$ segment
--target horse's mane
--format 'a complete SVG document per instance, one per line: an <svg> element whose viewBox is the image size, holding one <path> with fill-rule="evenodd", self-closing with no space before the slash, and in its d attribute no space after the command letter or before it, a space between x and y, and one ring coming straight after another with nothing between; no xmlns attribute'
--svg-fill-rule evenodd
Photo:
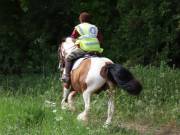
<svg viewBox="0 0 180 135"><path fill-rule="evenodd" d="M76 47L73 41L73 39L74 38L68 37L66 38L65 38L59 46L59 50L65 57L65 54L69 54L75 47L76 49Z"/></svg>
<svg viewBox="0 0 180 135"><path fill-rule="evenodd" d="M64 38L62 38L61 43L59 45L58 49L58 53L59 61L60 65L64 65L64 58L74 50L77 46L74 44L73 39L74 38L68 37Z"/></svg>
<svg viewBox="0 0 180 135"><path fill-rule="evenodd" d="M65 40L66 43L73 43L73 38L69 37L68 36Z"/></svg>

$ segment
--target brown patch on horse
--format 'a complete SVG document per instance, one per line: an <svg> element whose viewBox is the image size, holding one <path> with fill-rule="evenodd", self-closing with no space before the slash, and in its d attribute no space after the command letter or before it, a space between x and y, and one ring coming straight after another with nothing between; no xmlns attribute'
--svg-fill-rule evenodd
<svg viewBox="0 0 180 135"><path fill-rule="evenodd" d="M87 85L85 81L90 68L91 62L90 58L87 59L83 60L78 68L77 68L73 70L72 69L71 76L71 86L72 86L74 90L83 92L85 89L86 91Z"/></svg>
<svg viewBox="0 0 180 135"><path fill-rule="evenodd" d="M101 69L100 74L103 78L107 80L107 71L108 73L107 65L112 64L111 62L106 62L105 64Z"/></svg>

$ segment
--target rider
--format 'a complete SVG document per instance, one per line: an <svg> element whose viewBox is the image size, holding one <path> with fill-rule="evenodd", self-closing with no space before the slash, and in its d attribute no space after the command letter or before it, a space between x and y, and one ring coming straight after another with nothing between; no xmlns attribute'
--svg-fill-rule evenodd
<svg viewBox="0 0 180 135"><path fill-rule="evenodd" d="M71 35L72 38L75 39L75 45L77 45L77 49L76 49L68 55L65 59L65 72L62 77L62 81L65 83L69 83L70 81L70 72L72 67L73 61L77 59L84 56L85 54L90 53L95 54L104 52L102 51L104 50L100 47L100 43L102 40L102 35L98 32L98 28L94 25L90 23L91 18L90 14L86 12L82 12L79 17L80 24L76 26L75 27Z"/></svg>

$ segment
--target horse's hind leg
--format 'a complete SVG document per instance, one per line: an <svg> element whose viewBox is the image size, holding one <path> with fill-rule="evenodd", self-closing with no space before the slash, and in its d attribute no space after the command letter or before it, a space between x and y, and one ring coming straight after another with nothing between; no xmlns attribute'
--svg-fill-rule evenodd
<svg viewBox="0 0 180 135"><path fill-rule="evenodd" d="M108 92L108 98L109 96L108 105L108 116L106 121L104 125L105 126L109 126L107 125L111 124L112 119L114 111L114 93L115 93L113 85L111 82L108 82L109 87Z"/></svg>
<svg viewBox="0 0 180 135"><path fill-rule="evenodd" d="M84 90L83 97L85 105L85 110L81 113L78 115L77 119L80 120L87 122L88 120L88 113L90 109L90 99L92 92L88 90L86 90L85 92Z"/></svg>

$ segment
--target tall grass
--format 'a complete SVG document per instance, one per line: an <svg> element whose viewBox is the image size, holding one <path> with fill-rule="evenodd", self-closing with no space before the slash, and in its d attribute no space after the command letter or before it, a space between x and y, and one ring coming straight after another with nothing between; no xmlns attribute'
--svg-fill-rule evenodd
<svg viewBox="0 0 180 135"><path fill-rule="evenodd" d="M92 97L90 117L89 125L84 125L76 120L77 115L84 109L82 97L80 94L75 98L75 103L77 110L76 112L72 112L61 110L60 105L62 90L58 74L50 75L47 76L34 74L18 76L0 76L0 135L26 135L81 135L107 135L111 134L116 135L134 135L145 134L149 135L153 134L166 132L166 129L171 134L179 132L180 128L180 115L179 110L180 106L179 102L180 96L180 71L177 69L171 69L163 65L160 67L147 67L137 66L131 69L134 74L142 83L144 89L140 96L136 97L131 96L120 89L116 91L115 104L116 108L112 125L108 129L102 128L103 123L106 119L107 103L107 96L105 92L99 94ZM52 102L56 104L49 104Z"/></svg>

